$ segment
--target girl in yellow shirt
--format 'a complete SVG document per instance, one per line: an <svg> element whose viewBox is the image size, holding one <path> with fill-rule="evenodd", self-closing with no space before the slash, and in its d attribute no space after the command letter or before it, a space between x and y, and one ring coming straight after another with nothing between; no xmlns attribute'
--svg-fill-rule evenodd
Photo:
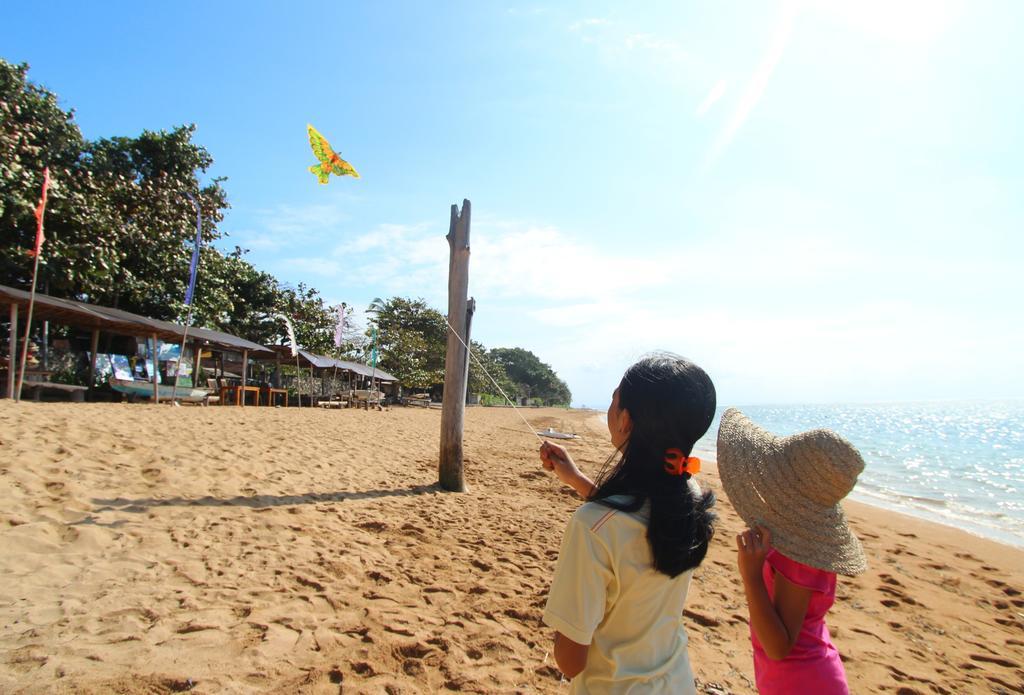
<svg viewBox="0 0 1024 695"><path fill-rule="evenodd" d="M676 355L660 354L642 359L627 370L613 396L608 412L608 426L615 451L594 483L582 473L564 448L548 441L539 449L542 465L588 500L569 519L544 614L545 623L556 630L554 657L561 671L572 680L571 693L695 693L682 614L693 570L704 560L713 531L713 493L701 491L692 477L699 469L699 460L690 456L695 443L708 429L715 413L716 395L712 381L700 367Z"/></svg>

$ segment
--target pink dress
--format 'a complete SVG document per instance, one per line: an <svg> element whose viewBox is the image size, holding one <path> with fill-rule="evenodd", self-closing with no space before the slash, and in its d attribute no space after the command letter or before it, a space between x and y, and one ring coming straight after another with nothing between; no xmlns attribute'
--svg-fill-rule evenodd
<svg viewBox="0 0 1024 695"><path fill-rule="evenodd" d="M757 688L761 695L786 694L804 692L819 695L845 695L849 693L844 669L838 651L832 643L825 621L825 616L835 601L836 574L799 563L772 549L767 557L763 569L763 578L769 595L774 600L775 571L793 583L812 591L808 609L796 643L787 657L781 660L773 660L768 657L752 629L751 636L754 652L754 663Z"/></svg>

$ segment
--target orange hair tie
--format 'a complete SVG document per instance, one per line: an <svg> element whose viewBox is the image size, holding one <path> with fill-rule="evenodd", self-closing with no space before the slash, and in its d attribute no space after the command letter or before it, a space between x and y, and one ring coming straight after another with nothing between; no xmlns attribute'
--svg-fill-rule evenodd
<svg viewBox="0 0 1024 695"><path fill-rule="evenodd" d="M671 475L681 475L685 474L694 475L700 472L700 459L696 457L686 457L680 449L676 448L669 448L665 454L665 472Z"/></svg>

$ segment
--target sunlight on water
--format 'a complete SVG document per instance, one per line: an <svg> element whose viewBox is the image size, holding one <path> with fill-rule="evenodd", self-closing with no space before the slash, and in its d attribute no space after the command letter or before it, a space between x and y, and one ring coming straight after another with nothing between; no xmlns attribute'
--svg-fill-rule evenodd
<svg viewBox="0 0 1024 695"><path fill-rule="evenodd" d="M833 429L859 447L867 465L852 496L859 500L918 515L998 540L1024 546L1024 401L971 401L934 403L741 407L742 411L756 423L781 436L819 427ZM697 449L713 453L718 425L718 416L707 434L698 444Z"/></svg>

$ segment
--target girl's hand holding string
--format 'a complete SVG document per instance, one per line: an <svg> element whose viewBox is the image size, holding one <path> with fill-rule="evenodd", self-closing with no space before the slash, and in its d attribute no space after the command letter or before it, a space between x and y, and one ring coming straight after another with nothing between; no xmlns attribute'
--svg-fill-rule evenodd
<svg viewBox="0 0 1024 695"><path fill-rule="evenodd" d="M571 487L584 499L588 498L593 492L594 486L591 480L581 472L566 449L549 441L543 441L539 452L542 465L545 470L554 472L560 481Z"/></svg>

